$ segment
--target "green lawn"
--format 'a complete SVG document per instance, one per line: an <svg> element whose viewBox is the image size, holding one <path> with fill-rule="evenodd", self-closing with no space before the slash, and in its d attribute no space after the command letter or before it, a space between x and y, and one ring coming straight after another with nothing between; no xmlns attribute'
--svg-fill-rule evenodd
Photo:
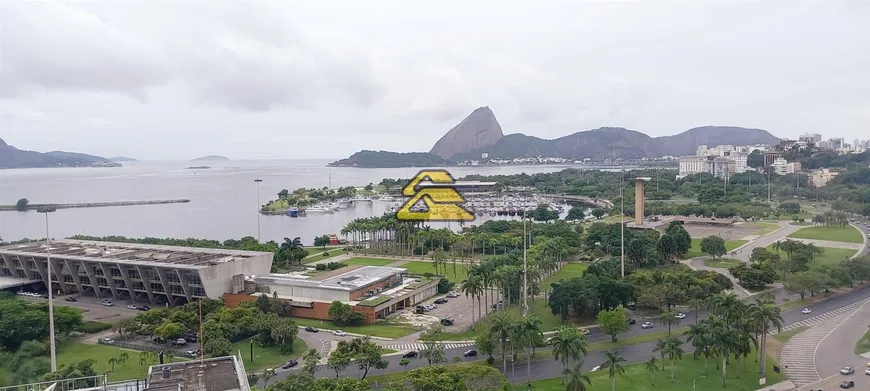
<svg viewBox="0 0 870 391"><path fill-rule="evenodd" d="M583 272L588 268L588 264L578 263L568 263L553 276L541 282L539 287L541 291L549 290L550 284L562 280L568 280L575 277L581 277Z"/></svg>
<svg viewBox="0 0 870 391"><path fill-rule="evenodd" d="M717 268L722 268L727 269L742 264L739 260L725 258L723 259L719 259L715 260L711 259L704 259L704 265L708 267Z"/></svg>
<svg viewBox="0 0 870 391"><path fill-rule="evenodd" d="M334 257L345 253L343 247L338 249L329 249L323 250L320 248L309 248L309 250L312 254L305 258L301 261L305 264L316 262L325 259ZM329 255L326 256L322 255L325 253Z"/></svg>
<svg viewBox="0 0 870 391"><path fill-rule="evenodd" d="M715 362L709 361L706 377L700 377L705 375L703 359L694 359L691 354L684 354L683 358L675 366L675 383L670 382L670 365L654 374L655 382L653 386L649 373L643 364L624 365L625 373L616 376L616 390L625 391L677 391L692 390L692 382L696 379L696 390L717 390L724 389L721 384L721 372L716 370ZM744 371L742 361L740 378L736 377L733 364L728 367L727 380L727 391L753 391L759 389L757 373L757 365L751 355ZM611 391L611 381L606 370L588 373L591 381L591 386L586 386L588 391ZM558 378L533 381L531 390L538 391L561 391L567 388ZM768 356L767 363L767 384L771 385L784 380L783 376L774 372L772 368L776 361ZM513 390L527 390L525 382L514 386ZM600 364L591 362L587 366L591 368L591 364ZM655 355L661 361L660 355Z"/></svg>
<svg viewBox="0 0 870 391"><path fill-rule="evenodd" d="M858 243L863 243L863 238L861 232L851 226L842 227L820 226L803 228L789 235L792 238L810 239Z"/></svg>
<svg viewBox="0 0 870 391"><path fill-rule="evenodd" d="M419 331L413 327L406 325L383 323L377 323L372 325L352 326L339 327L335 325L330 321L301 318L293 318L297 325L304 326L312 326L319 329L330 330L342 330L346 332L364 335L368 335L394 339Z"/></svg>
<svg viewBox="0 0 870 391"><path fill-rule="evenodd" d="M809 265L810 269L818 268L825 265L833 265L838 263L853 256L857 251L855 250L835 248L820 247L822 254L815 257L815 260L811 261ZM766 249L772 252L777 252L773 249L773 245L769 245ZM787 257L787 254L780 252L781 256Z"/></svg>
<svg viewBox="0 0 870 391"><path fill-rule="evenodd" d="M665 325L662 331L646 334L623 338L618 338L617 342L606 341L602 342L591 343L587 346L589 351L595 351L619 348L625 346L626 346L657 341L659 339L666 338L668 335L667 327ZM689 329L688 327L684 327L672 326L671 335L682 337L683 333ZM690 319L688 318L681 323L688 324L692 321L687 322L685 321ZM631 327L640 327L638 325Z"/></svg>
<svg viewBox="0 0 870 391"><path fill-rule="evenodd" d="M531 308L533 313L542 321L541 330L545 332L556 330L560 325L589 326L594 324L596 320L594 318L568 319L563 323L558 315L553 315L550 309L543 298L538 298L532 304ZM460 333L446 333L442 336L442 340L449 341L462 341L473 340L484 331L489 329L490 325L490 317L494 312L486 316L481 320L477 321L475 329ZM505 310L519 317L522 309L517 305L512 305Z"/></svg>
<svg viewBox="0 0 870 391"><path fill-rule="evenodd" d="M93 359L97 362L92 367L98 374L108 370L110 381L124 380L129 379L144 378L150 365L156 364L156 362L147 362L146 365L139 365L140 355L140 351L125 349L113 346L93 344L77 343L63 343L58 346L57 351L57 358L58 366L65 364L72 364L85 359ZM113 370L109 362L111 358L117 358L124 352L128 353L126 364L116 364ZM182 357L177 357L173 361L184 361Z"/></svg>
<svg viewBox="0 0 870 391"><path fill-rule="evenodd" d="M691 246L687 254L683 259L689 259L707 255L701 251L701 238L691 238ZM730 252L732 250L748 242L744 240L725 240L726 251Z"/></svg>
<svg viewBox="0 0 870 391"><path fill-rule="evenodd" d="M377 266L383 266L397 261L392 259L375 258L355 257L341 262L351 265Z"/></svg>
<svg viewBox="0 0 870 391"><path fill-rule="evenodd" d="M428 273L435 274L434 264L433 262L419 261L412 261L397 267L406 268L408 273L423 275L423 274ZM445 277L452 282L459 283L467 279L467 268L465 265L457 263L455 266L455 273L452 261L448 261L446 266L447 272Z"/></svg>
<svg viewBox="0 0 870 391"><path fill-rule="evenodd" d="M277 368L291 359L299 358L307 349L307 345L302 339L298 338L294 339L292 354L282 354L277 347L265 347L259 346L255 340L253 344L253 362L251 359L251 340L254 338L250 338L232 344L231 354L236 354L240 351L244 360L245 367L249 372L264 369Z"/></svg>
<svg viewBox="0 0 870 391"><path fill-rule="evenodd" d="M865 353L870 352L870 330L863 335L863 337L857 342L855 349L855 353L860 355Z"/></svg>
<svg viewBox="0 0 870 391"><path fill-rule="evenodd" d="M791 338L799 333L804 331L810 327L804 326L803 327L799 327L795 329L776 334L774 336L775 339L783 343L787 342Z"/></svg>
<svg viewBox="0 0 870 391"><path fill-rule="evenodd" d="M768 234L778 229L779 228L778 224L767 223L755 222L748 222L743 224L743 226L757 229L751 234L760 236Z"/></svg>

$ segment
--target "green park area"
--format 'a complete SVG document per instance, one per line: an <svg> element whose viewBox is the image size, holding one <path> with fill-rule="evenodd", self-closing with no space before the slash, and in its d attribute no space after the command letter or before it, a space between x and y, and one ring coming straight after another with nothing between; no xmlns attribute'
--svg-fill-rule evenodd
<svg viewBox="0 0 870 391"><path fill-rule="evenodd" d="M742 361L740 365L740 377L736 377L734 361L727 368L726 388L722 387L721 371L716 371L716 363L707 361L708 369L705 373L705 360L701 358L694 358L691 353L685 353L681 360L675 361L674 382L671 382L670 364L666 362L665 368L660 368L663 362L658 354L649 355L657 358L659 369L651 374L643 363L639 363L627 365L623 362L624 373L615 375L616 390L647 391L675 391L692 390L693 381L695 381L695 390L711 390L726 389L732 391L753 391L759 389L757 374L759 365L751 359L755 354L749 354L750 360L745 369ZM527 388L525 382L516 384L512 390L561 391L567 389L559 377L531 382L533 387ZM592 384L586 386L586 391L611 391L612 383L608 369L594 372L586 372ZM773 366L777 363L773 358L767 357L767 385L778 383L783 380L783 375L773 372ZM517 372L521 371L518 363Z"/></svg>
<svg viewBox="0 0 870 391"><path fill-rule="evenodd" d="M144 358L141 351L125 349L113 346L71 342L60 344L57 349L57 358L58 366L66 364L74 364L85 359L91 359L96 360L92 367L98 374L107 371L110 381L144 378L147 372L148 367L157 363L156 356L147 354ZM175 357L172 361L185 361L183 357Z"/></svg>
<svg viewBox="0 0 870 391"><path fill-rule="evenodd" d="M321 251L321 248L310 248L309 251L313 254L305 258L301 261L306 264L312 263L326 259L345 254L343 249L328 249Z"/></svg>
<svg viewBox="0 0 870 391"><path fill-rule="evenodd" d="M857 354L864 354L870 352L870 330L863 335L856 345L855 352Z"/></svg>
<svg viewBox="0 0 870 391"><path fill-rule="evenodd" d="M336 326L332 321L301 318L293 318L297 325L302 326L310 326L325 330L341 330L350 333L396 339L412 333L418 331L417 329L408 325L379 322L375 324L356 326ZM306 331L299 331L303 333Z"/></svg>
<svg viewBox="0 0 870 391"><path fill-rule="evenodd" d="M278 347L274 346L265 347L261 346L255 341L253 343L253 361L251 355L251 341L255 338L249 338L233 343L230 352L233 354L241 353L245 366L248 371L253 371L265 369L276 368L292 359L298 359L304 353L307 347L306 343L298 337L293 340L293 351L289 354L285 354L281 353Z"/></svg>
<svg viewBox="0 0 870 391"><path fill-rule="evenodd" d="M441 272L436 273L435 268L435 262L417 261L411 261L396 267L407 269L408 273L413 274L424 275L425 273L438 274L443 274L445 268L446 270L446 275L443 275L450 281L458 284L467 279L467 267L463 264L457 262L455 265L452 261L448 261L444 264L440 265Z"/></svg>
<svg viewBox="0 0 870 391"><path fill-rule="evenodd" d="M856 243L863 243L863 238L861 232L851 226L840 227L828 226L818 226L814 227L803 228L789 235L790 238L810 239L821 240L845 242Z"/></svg>
<svg viewBox="0 0 870 391"><path fill-rule="evenodd" d="M778 229L779 225L778 224L757 222L749 222L742 224L743 227L754 228L755 230L752 235L760 236L768 234Z"/></svg>
<svg viewBox="0 0 870 391"><path fill-rule="evenodd" d="M543 332L552 331L563 325L584 326L589 326L595 324L595 318L568 319L563 322L558 315L554 315L546 303L542 298L534 300L531 306L531 314L535 314L543 323L539 326ZM478 320L475 325L475 329L457 333L444 333L441 337L442 340L449 341L468 341L474 339L486 330L489 330L491 325L491 317L494 312L484 316L483 320ZM521 309L519 305L512 304L505 310L516 317L520 317L521 313ZM475 303L475 311L477 306Z"/></svg>
<svg viewBox="0 0 870 391"><path fill-rule="evenodd" d="M819 247L821 254L816 255L814 259L809 262L809 269L815 269L827 265L831 266L836 264L853 256L857 252L856 250L824 247ZM777 253L784 257L789 257L783 250L777 251L774 247L774 245L770 245L766 249L772 252Z"/></svg>
<svg viewBox="0 0 870 391"><path fill-rule="evenodd" d="M738 260L734 259L724 259L704 259L704 265L708 267L716 268L720 268L727 269L733 267L738 266L742 263Z"/></svg>
<svg viewBox="0 0 870 391"><path fill-rule="evenodd" d="M568 280L577 277L581 277L583 272L588 268L588 264L578 263L567 263L564 267L551 277L542 281L540 285L540 290L548 290L551 283L557 282L561 280Z"/></svg>
<svg viewBox="0 0 870 391"><path fill-rule="evenodd" d="M692 238L691 242L691 246L688 252L684 258L689 259L707 255L701 251L701 244L702 238ZM744 240L725 240L725 246L727 253L742 245L748 242Z"/></svg>
<svg viewBox="0 0 870 391"><path fill-rule="evenodd" d="M374 258L355 257L341 262L350 265L378 266L384 266L397 261L392 259Z"/></svg>

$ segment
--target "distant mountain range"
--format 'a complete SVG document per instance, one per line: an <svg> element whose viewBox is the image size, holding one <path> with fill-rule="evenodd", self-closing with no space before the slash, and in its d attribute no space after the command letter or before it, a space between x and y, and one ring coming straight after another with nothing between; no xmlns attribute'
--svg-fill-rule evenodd
<svg viewBox="0 0 870 391"><path fill-rule="evenodd" d="M348 158L331 163L332 166L387 167L447 165L468 160L481 160L482 154L487 153L487 159L510 159L528 157L558 157L573 160L586 159L601 160L609 158L635 159L695 154L698 146L704 144L713 146L722 144L737 145L778 144L780 140L765 130L728 126L706 126L693 128L673 136L652 137L640 132L623 128L607 127L578 132L551 140L520 134L504 135L494 113L487 107L479 107L437 141L428 153L399 153L383 151L361 151Z"/></svg>
<svg viewBox="0 0 870 391"><path fill-rule="evenodd" d="M0 139L0 169L9 168L32 168L55 167L115 167L120 166L120 164L101 157L86 154L60 151L54 151L43 153L19 149L7 144L4 140Z"/></svg>

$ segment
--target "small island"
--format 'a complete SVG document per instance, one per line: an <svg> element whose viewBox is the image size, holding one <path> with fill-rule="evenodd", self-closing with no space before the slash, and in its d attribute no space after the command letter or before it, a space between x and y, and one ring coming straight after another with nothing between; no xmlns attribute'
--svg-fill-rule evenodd
<svg viewBox="0 0 870 391"><path fill-rule="evenodd" d="M212 167L208 166L190 166L185 169L209 169Z"/></svg>
<svg viewBox="0 0 870 391"><path fill-rule="evenodd" d="M411 152L413 153L400 153L384 151L378 151L364 150L354 154L348 158L333 162L327 165L334 167L386 168L409 167L429 167L448 166L457 165L454 161L429 153Z"/></svg>
<svg viewBox="0 0 870 391"><path fill-rule="evenodd" d="M138 162L138 160L133 158L121 156L117 157L114 157L107 159L113 162L121 163L125 163Z"/></svg>
<svg viewBox="0 0 870 391"><path fill-rule="evenodd" d="M190 160L192 161L224 161L231 160L228 158L223 156L215 155L209 155L201 157L194 159Z"/></svg>

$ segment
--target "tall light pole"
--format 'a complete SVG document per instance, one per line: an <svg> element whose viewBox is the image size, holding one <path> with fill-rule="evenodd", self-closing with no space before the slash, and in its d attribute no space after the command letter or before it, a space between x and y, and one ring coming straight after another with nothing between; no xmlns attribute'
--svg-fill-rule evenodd
<svg viewBox="0 0 870 391"><path fill-rule="evenodd" d="M621 170L620 189L621 211L620 221L621 231L621 276L624 280L625 274L625 270L624 265L625 257L624 234L625 230L624 229L625 225L624 220L624 170Z"/></svg>
<svg viewBox="0 0 870 391"><path fill-rule="evenodd" d="M53 301L52 268L50 246L51 240L49 234L48 214L56 211L56 208L49 206L37 209L39 213L45 213L45 219L47 264L48 298L49 319L50 349L50 359L51 371L55 372L57 369L55 332L54 320Z"/></svg>
<svg viewBox="0 0 870 391"><path fill-rule="evenodd" d="M258 178L253 181L257 184L257 237L258 243L261 242L260 215L261 215L260 210L260 184L263 180Z"/></svg>
<svg viewBox="0 0 870 391"><path fill-rule="evenodd" d="M522 302L523 310L523 316L526 316L528 312L527 295L528 295L527 276L527 251L526 236L527 232L526 225L526 207L523 210L523 255L523 304Z"/></svg>
<svg viewBox="0 0 870 391"><path fill-rule="evenodd" d="M767 202L770 203L771 201L771 170L769 166L766 169L768 176L768 193Z"/></svg>

